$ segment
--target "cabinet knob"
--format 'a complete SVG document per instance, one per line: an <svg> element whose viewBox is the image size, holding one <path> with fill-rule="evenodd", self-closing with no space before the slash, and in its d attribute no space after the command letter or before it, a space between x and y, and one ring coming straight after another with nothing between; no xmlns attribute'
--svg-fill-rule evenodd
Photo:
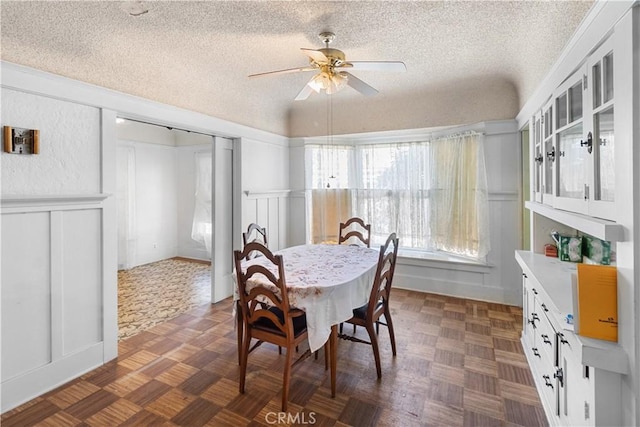
<svg viewBox="0 0 640 427"><path fill-rule="evenodd" d="M556 156L555 150L555 146L551 151L547 152L546 151L546 156L549 161L552 162L555 160L555 154Z"/></svg>
<svg viewBox="0 0 640 427"><path fill-rule="evenodd" d="M534 158L535 162L539 164L541 164L542 163L544 159L542 155L540 153L538 156Z"/></svg>
<svg viewBox="0 0 640 427"><path fill-rule="evenodd" d="M541 304L541 306L545 312L548 312L549 311L545 304L543 304L545 303Z"/></svg>
<svg viewBox="0 0 640 427"><path fill-rule="evenodd" d="M533 293L536 295L538 294L537 290L534 288L532 288Z"/></svg>
<svg viewBox="0 0 640 427"><path fill-rule="evenodd" d="M587 137L586 141L581 140L580 145L581 147L585 147L586 145L588 153L591 154L593 149L593 136L591 132L589 132L587 136Z"/></svg>
<svg viewBox="0 0 640 427"><path fill-rule="evenodd" d="M536 348L532 348L532 351L535 356L540 357L541 357L541 356L538 349Z"/></svg>
<svg viewBox="0 0 640 427"><path fill-rule="evenodd" d="M549 387L553 388L553 385L550 380L550 376L548 375L543 375L543 379L545 380L545 385Z"/></svg>
<svg viewBox="0 0 640 427"><path fill-rule="evenodd" d="M547 334L542 334L541 336L543 340L544 343L547 344L552 345L552 343Z"/></svg>

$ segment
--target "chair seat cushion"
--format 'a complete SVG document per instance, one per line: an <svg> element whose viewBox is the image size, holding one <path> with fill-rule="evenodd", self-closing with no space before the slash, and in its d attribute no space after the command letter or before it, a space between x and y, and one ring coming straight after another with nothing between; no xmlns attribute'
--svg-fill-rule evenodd
<svg viewBox="0 0 640 427"><path fill-rule="evenodd" d="M368 306L368 302L362 306L355 309L353 309L353 317L361 319L366 319L367 310ZM380 301L379 301L376 307L376 309L382 306L384 302Z"/></svg>
<svg viewBox="0 0 640 427"><path fill-rule="evenodd" d="M270 331L284 336L284 334L269 318L263 317L254 322L253 327L259 328L261 329ZM292 319L293 321L294 334L296 337L300 334L306 331L307 327L306 320L306 315L295 317ZM276 315L280 322L284 322L284 315L282 311L277 307L272 306L268 308L269 311Z"/></svg>

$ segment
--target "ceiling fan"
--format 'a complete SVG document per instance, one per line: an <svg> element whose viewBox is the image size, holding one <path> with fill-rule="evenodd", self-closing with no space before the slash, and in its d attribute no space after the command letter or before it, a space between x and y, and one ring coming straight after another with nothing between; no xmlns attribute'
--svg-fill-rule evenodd
<svg viewBox="0 0 640 427"><path fill-rule="evenodd" d="M332 94L347 86L349 86L368 97L374 95L379 92L368 84L354 76L346 70L381 71L407 71L404 63L400 61L347 61L344 53L337 49L329 48L329 44L334 40L335 34L331 32L323 32L318 35L326 46L321 49L314 49L300 48L308 56L310 64L305 67L299 67L250 75L249 77L259 77L269 75L311 71L319 72L314 75L298 94L294 100L303 100L309 97L312 92L318 93L323 89L328 94Z"/></svg>

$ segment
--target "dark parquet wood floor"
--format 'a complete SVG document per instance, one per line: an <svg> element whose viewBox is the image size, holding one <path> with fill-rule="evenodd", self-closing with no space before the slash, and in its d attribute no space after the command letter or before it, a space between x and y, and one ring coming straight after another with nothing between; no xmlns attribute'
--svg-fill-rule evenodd
<svg viewBox="0 0 640 427"><path fill-rule="evenodd" d="M279 356L277 347L266 344L250 354L245 395L238 394L238 368L234 324L229 299L213 305L207 304L120 342L118 359L2 415L2 427L51 426L256 426L265 425L371 426L546 426L547 422L519 341L522 318L521 308L395 289L391 298L399 354L392 358L387 329L380 327L382 379L377 382L371 347L340 340L338 352L337 397L330 398L329 372L324 369L323 353L316 361L312 356L300 364L293 371L288 414L279 414L284 354ZM357 332L364 337L366 332L360 327Z"/></svg>

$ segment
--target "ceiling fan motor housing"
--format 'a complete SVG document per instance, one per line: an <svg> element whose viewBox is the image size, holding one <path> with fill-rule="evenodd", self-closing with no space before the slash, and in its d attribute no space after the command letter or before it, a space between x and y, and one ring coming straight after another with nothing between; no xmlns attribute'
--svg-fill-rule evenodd
<svg viewBox="0 0 640 427"><path fill-rule="evenodd" d="M323 48L317 50L322 52L330 61L329 65L334 66L339 66L345 62L345 54L341 50L330 48Z"/></svg>

